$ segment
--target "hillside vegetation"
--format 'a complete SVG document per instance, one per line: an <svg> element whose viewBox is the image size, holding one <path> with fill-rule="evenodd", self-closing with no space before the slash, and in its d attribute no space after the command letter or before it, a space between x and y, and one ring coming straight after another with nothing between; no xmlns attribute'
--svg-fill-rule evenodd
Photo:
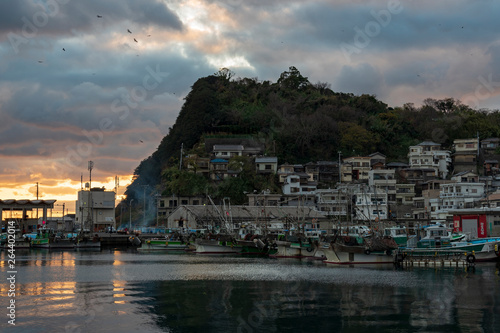
<svg viewBox="0 0 500 333"><path fill-rule="evenodd" d="M228 194L235 196L243 188L268 188L274 185L270 179L248 179L232 180L240 183L236 188L234 184L224 184L218 189L212 188L208 181L195 176L188 176L178 170L181 144L185 155L191 152L202 152L200 145L207 135L217 135L250 136L264 144L267 156L278 156L279 163L305 163L311 161L337 160L339 151L346 157L357 155L366 155L377 151L386 155L388 161L407 162L408 147L424 140L431 140L449 148L454 139L478 137L483 138L500 137L500 115L498 110L475 110L451 98L442 100L427 99L420 108L408 103L400 107L390 107L372 95L359 95L332 91L329 84L320 82L313 84L294 67L290 67L288 71L283 72L275 83L268 81L260 81L256 78L234 78L231 70L223 69L213 75L198 79L187 96L175 123L152 155L139 163L134 173L135 177L125 192L129 201L144 190L142 185L149 185L148 192L166 193L178 191L181 186L187 187L192 194L214 191L214 195L224 196Z"/></svg>

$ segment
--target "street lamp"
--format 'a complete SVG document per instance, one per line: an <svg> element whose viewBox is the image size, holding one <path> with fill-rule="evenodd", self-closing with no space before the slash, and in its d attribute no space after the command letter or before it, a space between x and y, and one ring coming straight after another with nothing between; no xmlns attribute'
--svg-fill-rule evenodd
<svg viewBox="0 0 500 333"><path fill-rule="evenodd" d="M131 199L129 209L129 231L130 233L132 229L131 224L131 211L132 203L134 200L135 199Z"/></svg>

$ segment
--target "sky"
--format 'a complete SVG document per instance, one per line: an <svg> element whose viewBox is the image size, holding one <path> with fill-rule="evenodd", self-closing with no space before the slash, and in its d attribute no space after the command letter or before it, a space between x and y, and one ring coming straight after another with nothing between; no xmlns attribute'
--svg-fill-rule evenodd
<svg viewBox="0 0 500 333"><path fill-rule="evenodd" d="M151 155L174 123L186 96L196 79L216 73L221 68L230 68L235 78L249 77L276 82L281 73L293 65L312 83L327 82L334 91L358 94L371 94L392 107L413 103L420 106L425 98L454 98L477 109L497 110L500 104L500 2L491 0L394 1L222 0L1 0L0 6L0 199L36 199L38 185L39 199L57 199L55 210L62 212L62 203L71 214L78 189L92 177L92 187L115 188L115 178L119 177L118 200L131 181L134 170L142 160ZM91 174L88 169L88 161L95 163Z"/></svg>

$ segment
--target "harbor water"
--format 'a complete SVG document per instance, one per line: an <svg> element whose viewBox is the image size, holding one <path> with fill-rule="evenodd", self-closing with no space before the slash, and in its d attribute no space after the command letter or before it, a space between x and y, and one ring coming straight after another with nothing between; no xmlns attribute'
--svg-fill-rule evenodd
<svg viewBox="0 0 500 333"><path fill-rule="evenodd" d="M1 332L290 332L500 332L500 279L498 263L481 263L472 268L428 267L396 268L391 265L380 267L345 267L331 266L318 262L290 259L251 258L239 256L216 256L188 254L140 253L134 250L64 251L33 250L16 251L15 281L9 280L7 251L1 251L2 275L0 302L3 313L0 328ZM15 325L9 323L9 303L15 300ZM14 284L15 296L8 294Z"/></svg>

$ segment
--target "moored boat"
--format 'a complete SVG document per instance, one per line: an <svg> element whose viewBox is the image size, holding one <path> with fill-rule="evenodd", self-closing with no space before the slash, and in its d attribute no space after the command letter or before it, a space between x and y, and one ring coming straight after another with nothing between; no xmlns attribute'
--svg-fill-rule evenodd
<svg viewBox="0 0 500 333"><path fill-rule="evenodd" d="M209 236L208 239L200 238L195 239L195 248L194 253L201 254L226 254L237 253L241 252L242 246L238 245L232 236L228 235L220 234L216 234L218 235Z"/></svg>
<svg viewBox="0 0 500 333"><path fill-rule="evenodd" d="M395 241L390 237L371 236L369 240L362 237L336 236L328 246L324 246L323 250L326 258L323 262L330 264L348 265L359 264L392 264L394 260L393 257L393 251L398 247Z"/></svg>
<svg viewBox="0 0 500 333"><path fill-rule="evenodd" d="M36 230L37 234L35 238L31 240L31 246L34 248L39 248L62 249L74 249L75 247L74 239L70 239L65 237L61 234L57 234L54 230L46 228Z"/></svg>
<svg viewBox="0 0 500 333"><path fill-rule="evenodd" d="M189 240L187 242L182 238L174 238L166 236L162 238L157 238L145 239L141 241L141 246L136 250L141 251L193 251L195 246L191 244Z"/></svg>

